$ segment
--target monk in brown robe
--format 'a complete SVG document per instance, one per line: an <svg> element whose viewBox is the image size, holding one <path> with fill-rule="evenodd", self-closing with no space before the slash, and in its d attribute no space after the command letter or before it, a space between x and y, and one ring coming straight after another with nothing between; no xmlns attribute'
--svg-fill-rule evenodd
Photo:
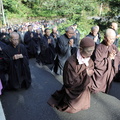
<svg viewBox="0 0 120 120"><path fill-rule="evenodd" d="M99 91L107 93L110 87L111 81L112 83L113 78L118 71L118 66L120 63L120 53L115 45L113 44L116 38L116 34L114 30L112 29L107 29L104 36L104 39L101 44L98 45L95 52L95 60L94 62L95 66L94 75L92 76L94 84L93 84L92 88L94 92L101 92Z"/></svg>
<svg viewBox="0 0 120 120"><path fill-rule="evenodd" d="M63 71L63 86L61 90L55 92L48 101L48 104L56 108L61 111L63 111L71 113L75 113L81 110L84 110L89 108L90 106L90 89L91 81L90 76L93 74L94 64L91 58L90 57L92 54L94 50L95 45L94 41L90 38L88 37L86 37L82 39L80 43L80 47L76 53L69 57L67 61L65 63Z"/></svg>

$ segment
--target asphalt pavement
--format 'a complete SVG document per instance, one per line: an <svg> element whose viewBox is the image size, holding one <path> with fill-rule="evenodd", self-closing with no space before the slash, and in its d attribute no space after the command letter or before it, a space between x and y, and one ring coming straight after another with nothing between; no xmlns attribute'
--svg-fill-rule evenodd
<svg viewBox="0 0 120 120"><path fill-rule="evenodd" d="M32 77L32 83L31 87L27 90L23 89L18 91L7 91L0 97L1 99L2 106L4 113L4 115L2 114L4 117L5 115L6 120L120 120L120 83L113 83L110 90L109 95L107 94L102 93L94 94L91 95L91 107L87 110L81 111L77 113L73 114L62 112L59 111L51 107L47 104L47 101L52 93L53 93L57 90L61 89L62 85L62 76L57 76L53 74L47 66L40 66L36 64L35 59L30 59L30 66ZM4 120L5 119L1 119L1 112L0 110L0 120Z"/></svg>

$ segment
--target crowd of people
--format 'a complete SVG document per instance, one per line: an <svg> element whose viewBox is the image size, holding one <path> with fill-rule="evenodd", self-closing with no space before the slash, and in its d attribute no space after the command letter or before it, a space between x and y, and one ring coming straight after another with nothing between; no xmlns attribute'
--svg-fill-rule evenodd
<svg viewBox="0 0 120 120"><path fill-rule="evenodd" d="M51 28L48 24L41 25L38 21L37 23L17 25L16 29L10 28L6 29L1 27L0 40L0 88L3 93L7 89L11 89L18 90L22 88L28 89L32 83L31 76L29 65L29 59L34 57L39 65L47 65L52 64L52 71L57 75L63 75L63 85L61 90L57 90L54 94L53 93L48 101L49 105L58 109L58 110L67 112L71 113L75 113L81 110L89 109L90 105L90 94L100 92L108 93L111 84L119 70L120 58L120 53L118 49L118 40L120 36L117 32L118 27L117 23L113 22L110 27L105 31L103 41L101 38L99 31L99 26L93 26L91 29L89 34L82 39L80 37L80 33L77 28L77 24L73 24L65 29L65 34L61 35L59 29L54 24ZM27 30L25 29L27 25Z"/></svg>

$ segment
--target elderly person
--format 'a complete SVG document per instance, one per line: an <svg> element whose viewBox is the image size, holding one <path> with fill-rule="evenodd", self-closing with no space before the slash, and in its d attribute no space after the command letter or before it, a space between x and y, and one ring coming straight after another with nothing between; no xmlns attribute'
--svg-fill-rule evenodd
<svg viewBox="0 0 120 120"><path fill-rule="evenodd" d="M100 39L101 39L99 32L99 26L94 26L91 28L91 32L85 37L89 37L93 39L96 44L96 45L100 43Z"/></svg>
<svg viewBox="0 0 120 120"><path fill-rule="evenodd" d="M111 81L112 83L113 78L116 74L118 71L118 67L120 63L120 53L115 45L113 44L116 38L116 34L114 30L112 29L107 29L104 36L104 40L97 46L95 53L95 58L94 62L95 66L94 74L92 78L94 83L92 88L94 92L101 92L99 91L107 93L110 87Z"/></svg>
<svg viewBox="0 0 120 120"><path fill-rule="evenodd" d="M72 27L68 27L66 30L65 34L61 35L58 40L57 43L57 50L56 48L57 52L57 57L55 63L54 72L59 75L62 75L63 71L63 68L65 63L69 56L70 58L71 54L71 51L75 44L74 43L74 37L73 39L74 33L74 29Z"/></svg>
<svg viewBox="0 0 120 120"><path fill-rule="evenodd" d="M21 88L26 88L26 89L30 87L31 83L31 76L29 67L27 51L23 44L20 44L19 41L20 41L19 34L16 32L12 32L10 35L10 44L4 49L3 50L5 65L7 69L8 77L8 83L6 88L8 89L12 89L17 90Z"/></svg>
<svg viewBox="0 0 120 120"><path fill-rule="evenodd" d="M116 35L116 39L115 39L114 43L118 48L119 42L120 34L117 33L118 28L118 24L114 22L111 23L111 28L115 31Z"/></svg>

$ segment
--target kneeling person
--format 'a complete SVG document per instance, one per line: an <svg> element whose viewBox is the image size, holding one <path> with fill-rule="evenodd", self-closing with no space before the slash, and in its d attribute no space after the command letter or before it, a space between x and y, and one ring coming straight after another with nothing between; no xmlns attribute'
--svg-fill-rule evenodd
<svg viewBox="0 0 120 120"><path fill-rule="evenodd" d="M93 75L94 71L93 73L94 66L93 62L90 57L94 51L95 45L94 41L90 38L88 37L86 37L82 39L80 43L80 47L77 52L70 57L69 57L64 66L63 73L63 86L61 90L54 93L48 101L48 104L58 109L58 110L67 112L71 113L75 113L81 110L84 110L89 108L90 106L90 93L91 81L91 77L89 76Z"/></svg>

